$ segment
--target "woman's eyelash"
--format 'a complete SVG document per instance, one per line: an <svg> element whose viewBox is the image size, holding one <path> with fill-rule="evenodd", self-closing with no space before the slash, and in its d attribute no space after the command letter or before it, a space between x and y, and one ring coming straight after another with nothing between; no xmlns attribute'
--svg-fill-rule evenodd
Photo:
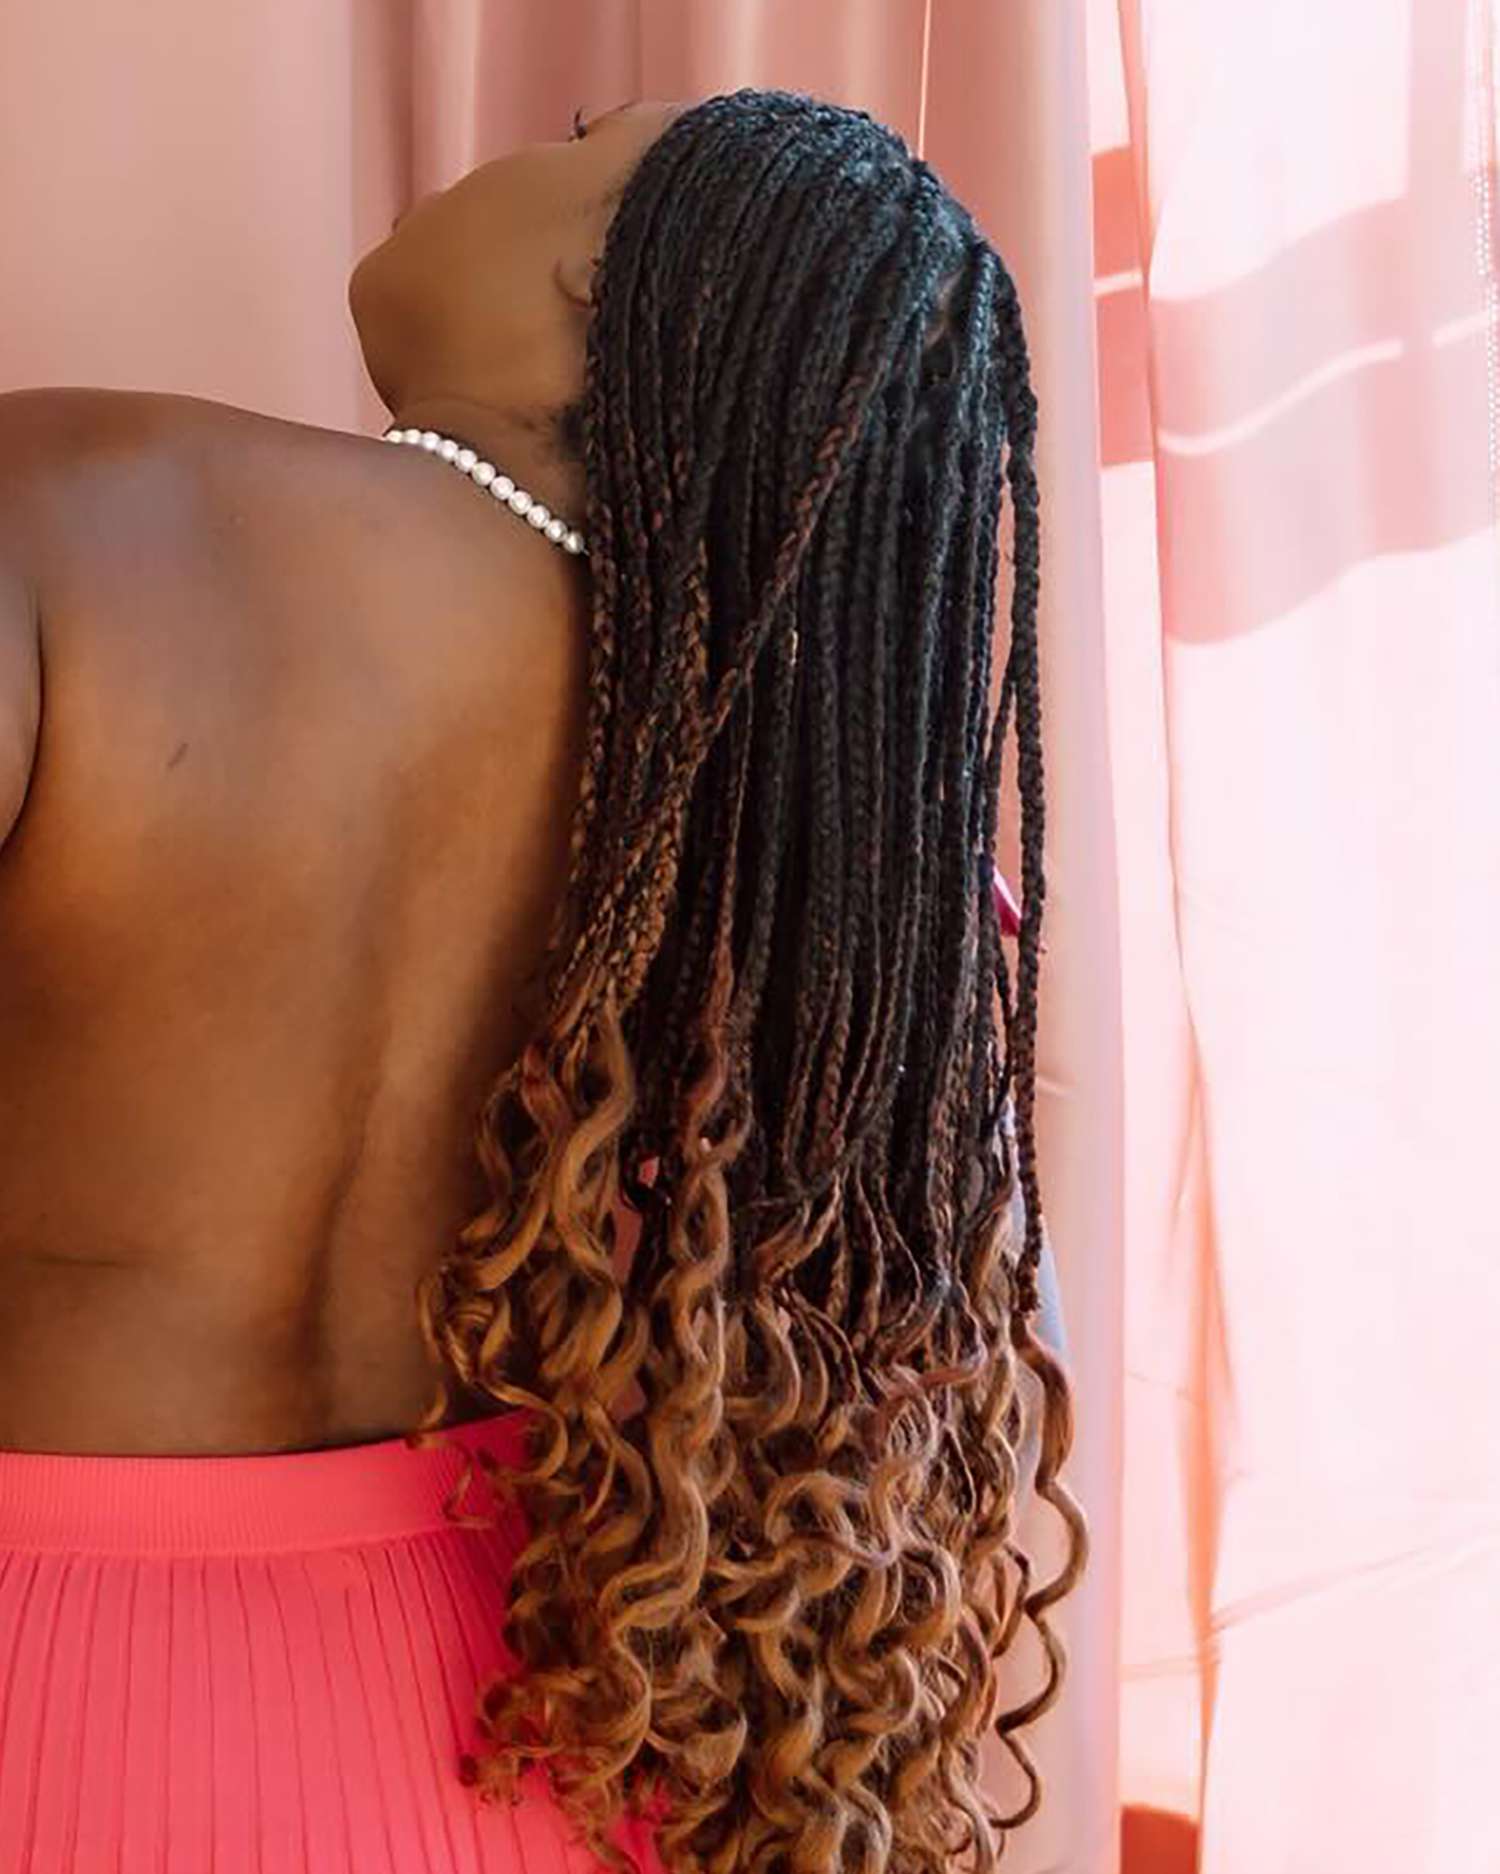
<svg viewBox="0 0 1500 1874"><path fill-rule="evenodd" d="M581 106L575 108L572 121L572 128L569 140L575 140L583 138L586 134L586 129L583 119Z"/></svg>

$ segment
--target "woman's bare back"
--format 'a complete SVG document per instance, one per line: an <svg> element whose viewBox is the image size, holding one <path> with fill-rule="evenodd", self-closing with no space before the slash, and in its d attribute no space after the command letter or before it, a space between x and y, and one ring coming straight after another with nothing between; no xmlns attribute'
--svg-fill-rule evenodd
<svg viewBox="0 0 1500 1874"><path fill-rule="evenodd" d="M103 1452L264 1451L367 1441L407 1428L431 1401L435 1377L416 1329L412 1286L487 1196L471 1144L480 1100L523 1040L527 991L563 881L579 754L587 615L581 569L427 456L194 399L94 390L47 390L0 399L0 556L38 588L43 644L43 717L36 769L20 823L0 851L0 1447Z"/></svg>

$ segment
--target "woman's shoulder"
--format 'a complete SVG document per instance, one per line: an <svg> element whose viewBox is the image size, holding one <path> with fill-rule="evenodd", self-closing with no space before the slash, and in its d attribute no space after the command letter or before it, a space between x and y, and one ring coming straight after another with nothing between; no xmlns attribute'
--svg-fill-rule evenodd
<svg viewBox="0 0 1500 1874"><path fill-rule="evenodd" d="M71 538L73 517L83 508L101 525L121 505L135 514L135 524L166 525L178 511L175 495L182 494L189 511L196 470L216 453L225 458L233 452L213 445L235 431L241 444L273 420L231 405L174 393L80 385L45 385L0 392L0 547L21 540L43 563L56 556L51 550ZM48 568L43 564L31 569L40 577Z"/></svg>
<svg viewBox="0 0 1500 1874"><path fill-rule="evenodd" d="M164 390L75 385L41 385L0 392L0 484L75 464L179 458L184 464L208 457L254 469L272 454L284 461L342 456L348 462L368 460L374 470L389 452L378 449L376 439L354 432L294 420L219 400Z"/></svg>
<svg viewBox="0 0 1500 1874"><path fill-rule="evenodd" d="M0 393L0 474L9 474L27 465L65 458L84 450L137 448L175 433L201 432L207 423L255 419L257 414L211 400L161 391L81 385L46 385L17 388Z"/></svg>

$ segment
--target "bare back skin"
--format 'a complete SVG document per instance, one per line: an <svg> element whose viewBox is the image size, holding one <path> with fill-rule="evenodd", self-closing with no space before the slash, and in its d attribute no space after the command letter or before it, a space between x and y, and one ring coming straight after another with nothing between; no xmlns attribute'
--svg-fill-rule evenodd
<svg viewBox="0 0 1500 1874"><path fill-rule="evenodd" d="M0 552L37 586L42 628L43 714L36 769L19 824L0 850L0 1448L81 1452L246 1453L361 1443L409 1430L432 1400L436 1376L418 1331L412 1287L489 1195L472 1147L477 1110L537 1013L535 974L565 869L581 746L588 613L583 563L561 553L434 457L193 398L75 389L9 398L0 461ZM456 1416L495 1409L476 1396Z"/></svg>

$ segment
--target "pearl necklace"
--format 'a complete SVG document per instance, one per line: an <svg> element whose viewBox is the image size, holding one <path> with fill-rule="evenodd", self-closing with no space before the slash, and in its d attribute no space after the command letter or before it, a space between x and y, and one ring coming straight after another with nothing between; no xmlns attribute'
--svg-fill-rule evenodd
<svg viewBox="0 0 1500 1874"><path fill-rule="evenodd" d="M383 433L383 441L416 445L450 463L569 554L587 556L583 536L559 517L554 516L547 507L471 448L434 431L392 426Z"/></svg>

